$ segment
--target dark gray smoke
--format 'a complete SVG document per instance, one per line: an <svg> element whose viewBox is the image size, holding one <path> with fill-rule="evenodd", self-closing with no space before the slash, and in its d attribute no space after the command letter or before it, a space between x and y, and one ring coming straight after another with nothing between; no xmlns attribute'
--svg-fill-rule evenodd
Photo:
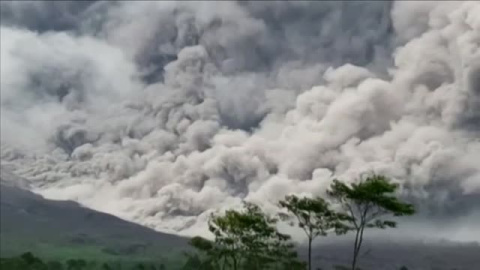
<svg viewBox="0 0 480 270"><path fill-rule="evenodd" d="M244 199L254 200L273 210L276 201L289 193L322 194L334 177L354 181L359 174L373 170L390 176L401 185L401 195L415 202L424 217L447 221L476 220L480 200L479 135L480 6L475 2L458 2L314 1L188 2L57 2L19 2L1 2L1 122L2 164L30 180L32 189L52 198L73 199L94 208L112 213L157 229L188 233L202 232L209 212L234 205Z"/></svg>

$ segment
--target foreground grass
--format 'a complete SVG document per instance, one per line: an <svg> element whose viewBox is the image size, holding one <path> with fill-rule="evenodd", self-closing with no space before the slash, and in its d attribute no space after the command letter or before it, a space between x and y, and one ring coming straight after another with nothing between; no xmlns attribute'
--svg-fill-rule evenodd
<svg viewBox="0 0 480 270"><path fill-rule="evenodd" d="M162 251L155 250L156 246L148 247L140 252L133 253L123 252L115 253L115 244L113 243L107 246L90 244L69 244L64 241L59 241L60 238L33 242L26 237L1 237L0 253L3 261L7 258L15 258L27 252L32 252L37 257L46 262L55 261L64 264L71 259L80 259L88 262L94 265L102 265L104 264L115 265L114 269L129 269L137 265L162 265L168 269L178 269L179 265L183 264L184 259L182 251L173 249L169 251L164 250ZM119 244L120 247L128 246L128 244L123 243Z"/></svg>

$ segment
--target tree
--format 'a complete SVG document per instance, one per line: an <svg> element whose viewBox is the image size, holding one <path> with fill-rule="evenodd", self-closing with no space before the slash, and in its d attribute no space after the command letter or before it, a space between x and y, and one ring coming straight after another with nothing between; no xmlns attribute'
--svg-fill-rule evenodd
<svg viewBox="0 0 480 270"><path fill-rule="evenodd" d="M201 237L197 236L191 239L189 243L190 245L200 252L200 254L186 254L187 258L186 263L183 267L184 270L191 269L205 270L212 269L219 269L217 258L220 257L217 250L214 248L214 244L210 241Z"/></svg>
<svg viewBox="0 0 480 270"><path fill-rule="evenodd" d="M104 263L102 266L102 269L105 270L112 270L112 268L108 263Z"/></svg>
<svg viewBox="0 0 480 270"><path fill-rule="evenodd" d="M62 263L61 263L57 261L49 261L47 265L49 270L63 270L63 267Z"/></svg>
<svg viewBox="0 0 480 270"><path fill-rule="evenodd" d="M40 258L34 256L31 252L29 252L22 254L20 257L25 263L27 267L26 269L39 270L47 269L47 267Z"/></svg>
<svg viewBox="0 0 480 270"><path fill-rule="evenodd" d="M378 228L383 229L396 227L396 222L382 219L385 215L401 216L410 215L415 213L413 205L402 202L393 195L398 186L390 182L388 178L382 175L373 174L364 179L361 179L356 183L349 185L337 180L333 181L328 194L342 206L343 212L343 216L342 220L345 230L350 230L355 232L355 238L352 263L352 270L356 269L358 257L362 244L365 228Z"/></svg>
<svg viewBox="0 0 480 270"><path fill-rule="evenodd" d="M142 263L137 263L136 267L135 265L135 270L145 270L146 268L144 264Z"/></svg>
<svg viewBox="0 0 480 270"><path fill-rule="evenodd" d="M247 269L251 270L268 269L304 269L304 264L298 261L296 252L293 249L293 245L290 241L290 236L277 232L276 225L277 220L266 215L261 210L257 205L250 203L244 203L244 207L241 211L233 210L226 211L224 215L212 215L209 222L209 230L213 233L215 240L210 242L200 238L192 239L192 245L203 252L209 257L208 261L214 263L210 269L230 269L234 270Z"/></svg>
<svg viewBox="0 0 480 270"><path fill-rule="evenodd" d="M84 269L87 265L86 261L82 259L70 259L66 262L67 265L67 269L70 270L79 270Z"/></svg>
<svg viewBox="0 0 480 270"><path fill-rule="evenodd" d="M77 263L75 259L70 259L66 261L67 269L68 270L75 270L77 266Z"/></svg>
<svg viewBox="0 0 480 270"><path fill-rule="evenodd" d="M308 239L308 270L312 269L311 261L312 245L312 241L319 236L326 236L328 232L333 230L339 225L339 218L337 214L330 209L328 202L323 199L318 197L314 198L306 198L308 197L299 198L295 195L291 195L279 202L280 206L287 209L296 219L299 227L304 231Z"/></svg>

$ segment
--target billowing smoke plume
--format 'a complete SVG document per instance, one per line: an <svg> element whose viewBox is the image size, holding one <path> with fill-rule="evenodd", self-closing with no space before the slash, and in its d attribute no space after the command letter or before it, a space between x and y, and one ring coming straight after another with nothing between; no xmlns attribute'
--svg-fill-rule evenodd
<svg viewBox="0 0 480 270"><path fill-rule="evenodd" d="M447 220L477 215L480 208L480 4L476 2L388 2L380 1L284 2L22 2L1 2L1 121L2 167L30 180L31 188L51 198L73 199L93 208L109 212L159 230L192 233L201 232L210 211L238 204L243 199L253 200L272 210L277 200L289 193L323 194L333 178L353 181L360 174L372 171L387 174L401 185L401 195L415 202L425 217Z"/></svg>

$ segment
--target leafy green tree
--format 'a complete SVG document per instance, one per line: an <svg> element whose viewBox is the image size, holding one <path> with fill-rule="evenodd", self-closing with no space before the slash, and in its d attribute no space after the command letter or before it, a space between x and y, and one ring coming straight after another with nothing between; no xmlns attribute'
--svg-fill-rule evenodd
<svg viewBox="0 0 480 270"><path fill-rule="evenodd" d="M61 263L57 261L49 261L47 264L49 270L63 270L63 266L62 263Z"/></svg>
<svg viewBox="0 0 480 270"><path fill-rule="evenodd" d="M2 258L1 261L1 265L0 269L17 269L19 270L28 269L29 265L20 257L15 257L11 258Z"/></svg>
<svg viewBox="0 0 480 270"><path fill-rule="evenodd" d="M87 266L87 262L83 259L78 259L77 262L78 268L79 270L83 269Z"/></svg>
<svg viewBox="0 0 480 270"><path fill-rule="evenodd" d="M146 268L144 264L142 263L138 263L135 267L134 269L137 270L145 270Z"/></svg>
<svg viewBox="0 0 480 270"><path fill-rule="evenodd" d="M276 228L277 220L264 214L257 205L250 203L244 203L244 211L229 210L222 216L213 216L209 224L210 230L215 236L215 243L221 247L221 251L226 257L231 259L230 264L233 270L240 269L269 269L280 265L293 267L298 263L296 253L293 249L293 245L290 241L290 236L278 232Z"/></svg>
<svg viewBox="0 0 480 270"><path fill-rule="evenodd" d="M287 209L289 213L290 213L295 217L297 225L304 231L308 239L308 269L312 270L312 261L311 257L312 251L312 241L319 236L325 236L339 225L339 217L335 212L330 209L328 202L323 199L318 197L314 198L308 198L306 197L300 198L294 195L289 195L283 200L279 202L280 206Z"/></svg>
<svg viewBox="0 0 480 270"><path fill-rule="evenodd" d="M413 205L402 202L392 194L396 191L398 186L390 181L386 176L373 174L365 178L360 180L356 183L349 185L335 179L327 193L342 206L344 215L342 219L344 229L354 231L355 233L355 238L352 263L352 270L356 269L359 253L362 245L365 228L378 228L383 229L396 227L396 222L389 220L381 219L387 215L400 216L411 215L415 213Z"/></svg>
<svg viewBox="0 0 480 270"><path fill-rule="evenodd" d="M246 269L250 270L271 269L304 269L304 264L298 261L296 253L290 240L290 236L281 233L277 231L276 226L277 219L267 216L257 205L250 203L244 203L244 207L241 211L233 210L226 211L224 215L212 215L209 222L209 229L215 237L215 241L211 242L201 238L193 238L191 244L198 250L199 250L208 257L207 262L211 264L209 269L230 269L235 270Z"/></svg>
<svg viewBox="0 0 480 270"><path fill-rule="evenodd" d="M85 269L97 269L99 268L98 263L97 261L89 261L88 260L87 265Z"/></svg>
<svg viewBox="0 0 480 270"><path fill-rule="evenodd" d="M196 250L200 251L200 254L187 254L187 261L186 265L183 269L200 269L198 270L206 269L204 270L211 269L220 269L219 263L221 262L218 259L222 257L221 251L210 241L201 237L197 236L198 237L193 237L190 241L190 245L197 249Z"/></svg>
<svg viewBox="0 0 480 270"><path fill-rule="evenodd" d="M70 270L80 270L85 269L86 265L87 267L87 263L85 260L81 259L70 259L66 261L67 267L67 269Z"/></svg>
<svg viewBox="0 0 480 270"><path fill-rule="evenodd" d="M39 259L34 256L31 252L27 252L25 253L20 256L22 260L26 262L26 263L30 265L35 263L39 261Z"/></svg>
<svg viewBox="0 0 480 270"><path fill-rule="evenodd" d="M39 258L34 256L31 252L29 252L22 254L20 257L21 260L23 260L26 266L26 268L19 268L21 269L40 270L45 270L47 269L47 265Z"/></svg>
<svg viewBox="0 0 480 270"><path fill-rule="evenodd" d="M102 269L105 270L112 270L113 269L108 263L104 263L102 266Z"/></svg>
<svg viewBox="0 0 480 270"><path fill-rule="evenodd" d="M66 261L67 269L70 270L76 270L77 268L77 261L74 259L70 259Z"/></svg>
<svg viewBox="0 0 480 270"><path fill-rule="evenodd" d="M208 256L204 255L201 255L197 253L187 253L186 256L185 264L183 265L182 270L207 270L220 269L217 264L212 264L212 261L216 258L209 255Z"/></svg>

